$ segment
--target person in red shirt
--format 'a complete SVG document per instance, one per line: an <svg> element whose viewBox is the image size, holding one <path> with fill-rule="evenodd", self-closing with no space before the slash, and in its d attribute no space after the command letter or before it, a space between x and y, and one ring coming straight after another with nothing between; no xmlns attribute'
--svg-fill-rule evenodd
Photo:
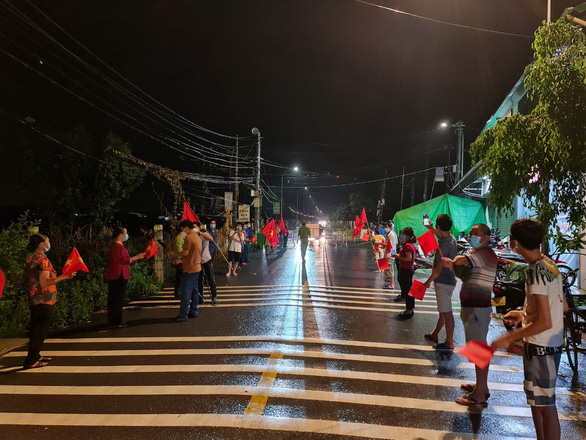
<svg viewBox="0 0 586 440"><path fill-rule="evenodd" d="M47 365L51 358L41 356L40 351L43 343L48 333L50 320L57 295L56 285L62 281L72 279L76 274L58 276L51 263L45 254L50 250L50 242L48 237L42 234L32 234L25 249L32 254L26 259L25 274L29 288L29 294L28 299L31 316L30 331L28 353L23 365L23 369L39 368Z"/></svg>
<svg viewBox="0 0 586 440"><path fill-rule="evenodd" d="M412 285L414 270L414 265L416 253L416 249L413 243L416 241L413 229L409 227L400 231L400 240L403 244L399 253L392 254L392 257L399 260L399 273L397 278L401 288L401 294L394 301L406 301L406 309L398 315L400 319L411 319L414 313L413 310L415 306L414 298L408 295Z"/></svg>
<svg viewBox="0 0 586 440"><path fill-rule="evenodd" d="M108 301L107 305L108 313L108 324L117 328L123 328L128 325L123 321L123 309L127 284L130 277L129 266L132 262L145 258L145 253L140 253L131 258L127 250L123 244L128 238L128 234L126 228L120 227L115 227L113 233L114 243L110 249L109 267L107 272L108 290Z"/></svg>

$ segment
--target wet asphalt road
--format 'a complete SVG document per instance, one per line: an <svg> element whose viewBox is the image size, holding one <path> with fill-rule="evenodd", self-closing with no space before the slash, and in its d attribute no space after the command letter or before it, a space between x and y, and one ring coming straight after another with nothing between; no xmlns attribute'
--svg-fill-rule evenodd
<svg viewBox="0 0 586 440"><path fill-rule="evenodd" d="M23 361L24 349L17 349L0 359L0 439L249 439L261 437L272 439L325 439L378 438L412 439L531 438L536 435L522 388L522 359L502 352L494 358L489 379L492 394L487 408L465 408L453 402L463 394L458 385L474 380L473 366L458 355L439 357L422 336L434 328L436 314L434 293L430 289L422 302L417 301L414 319L403 322L396 317L403 307L389 300L398 293L383 290L383 275L374 273L375 266L368 243L341 247L332 243L309 249L306 265L301 262L298 249L290 241L288 250L251 254L251 262L234 277L226 278L221 267L216 268L220 304L215 307L202 305L199 317L183 323L172 322L179 308L169 288L147 300L130 303L125 311L126 329L105 329L105 313L96 314L91 322L52 336L45 343L43 354L54 358L49 367L24 372L17 367ZM586 371L576 380L563 357L558 382L558 405L564 438L586 438ZM457 347L464 342L463 328L457 317L455 338ZM496 320L491 326L492 337L504 330ZM456 293L453 307L459 312Z"/></svg>

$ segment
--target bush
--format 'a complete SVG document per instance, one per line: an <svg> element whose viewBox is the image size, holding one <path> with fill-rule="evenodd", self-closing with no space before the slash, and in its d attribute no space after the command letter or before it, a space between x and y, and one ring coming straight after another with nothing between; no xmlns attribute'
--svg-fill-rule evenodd
<svg viewBox="0 0 586 440"><path fill-rule="evenodd" d="M133 263L130 267L130 272L131 276L127 288L127 299L132 301L147 297L158 293L161 287L155 274L150 273L147 266L147 262L143 261Z"/></svg>

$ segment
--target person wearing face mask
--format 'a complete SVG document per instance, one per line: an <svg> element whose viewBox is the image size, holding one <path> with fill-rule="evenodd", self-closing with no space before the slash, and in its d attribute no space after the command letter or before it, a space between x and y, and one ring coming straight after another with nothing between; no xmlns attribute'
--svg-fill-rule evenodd
<svg viewBox="0 0 586 440"><path fill-rule="evenodd" d="M128 233L125 227L115 227L113 233L114 243L110 249L109 265L106 278L108 283L108 301L107 305L108 315L108 324L116 328L123 328L128 326L123 320L123 309L125 298L127 284L130 277L129 266L132 262L145 258L145 253L140 253L131 258L123 243L128 240Z"/></svg>
<svg viewBox="0 0 586 440"><path fill-rule="evenodd" d="M218 237L218 233L216 227L216 222L215 220L211 220L209 226L207 233L211 236L213 240L209 242L209 253L213 260L214 257L218 251L217 247Z"/></svg>
<svg viewBox="0 0 586 440"><path fill-rule="evenodd" d="M25 249L32 254L26 259L25 273L29 290L28 300L31 318L29 333L29 340L28 353L23 365L23 369L39 368L47 365L51 358L41 356L40 352L43 343L48 333L50 320L57 297L56 284L73 278L76 274L58 276L46 254L51 248L49 238L42 234L32 234Z"/></svg>
<svg viewBox="0 0 586 440"><path fill-rule="evenodd" d="M390 290L395 288L395 275L394 266L395 264L393 260L392 255L397 249L398 239L395 233L392 229L389 224L386 224L385 227L387 233L387 237L385 243L385 255L387 259L390 268L385 270L385 281L389 283L388 285L384 286L384 289Z"/></svg>
<svg viewBox="0 0 586 440"><path fill-rule="evenodd" d="M490 240L490 228L484 224L475 224L470 231L470 243L474 249L469 254L456 256L453 260L447 257L442 258L444 265L453 270L454 266L470 266L470 275L463 283L460 292L461 311L460 315L463 323L466 341L477 340L486 342L490 321L492 288L496 277L498 260L497 256L489 246ZM469 393L455 401L459 404L468 406L475 405L485 405L490 394L487 381L488 377L488 366L483 369L476 367L476 384L465 384L460 387Z"/></svg>
<svg viewBox="0 0 586 440"><path fill-rule="evenodd" d="M240 259L244 241L245 241L244 233L242 231L242 227L241 223L237 223L236 227L230 232L229 237L229 243L228 266L228 271L226 275L228 277L232 275L237 276L237 273L236 273Z"/></svg>
<svg viewBox="0 0 586 440"><path fill-rule="evenodd" d="M406 227L400 233L400 240L403 244L399 253L394 252L391 256L399 261L399 268L398 279L401 289L401 294L394 300L398 302L406 301L406 309L398 315L400 319L409 319L413 317L415 304L414 298L408 295L411 288L414 271L414 263L417 250L414 245L415 241L414 232L411 227Z"/></svg>

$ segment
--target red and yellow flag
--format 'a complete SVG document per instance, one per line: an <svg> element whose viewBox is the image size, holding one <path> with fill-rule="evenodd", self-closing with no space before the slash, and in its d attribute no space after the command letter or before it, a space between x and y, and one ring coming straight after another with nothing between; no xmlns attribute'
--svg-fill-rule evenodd
<svg viewBox="0 0 586 440"><path fill-rule="evenodd" d="M74 247L64 266L62 273L64 275L68 275L78 271L90 272L84 262L76 248Z"/></svg>
<svg viewBox="0 0 586 440"><path fill-rule="evenodd" d="M262 230L262 231L269 243L273 248L277 245L279 240L278 237L278 230L275 224L275 222L273 218Z"/></svg>
<svg viewBox="0 0 586 440"><path fill-rule="evenodd" d="M363 208L360 219L361 228L362 230L362 227L366 226L368 222L367 219L365 211L365 208Z"/></svg>
<svg viewBox="0 0 586 440"><path fill-rule="evenodd" d="M281 231L283 234L283 236L286 236L287 234L287 230L283 220L282 214L281 216L277 226Z"/></svg>
<svg viewBox="0 0 586 440"><path fill-rule="evenodd" d="M353 238L356 238L359 234L362 228L360 224L360 217L358 216L356 216L355 226L353 232Z"/></svg>
<svg viewBox="0 0 586 440"><path fill-rule="evenodd" d="M155 242L154 238L152 238L144 252L147 259L152 257L158 254L159 253L158 248Z"/></svg>
<svg viewBox="0 0 586 440"><path fill-rule="evenodd" d="M194 212L186 201L184 201L182 222L184 220L188 220L194 222L200 223L200 221L196 214Z"/></svg>

